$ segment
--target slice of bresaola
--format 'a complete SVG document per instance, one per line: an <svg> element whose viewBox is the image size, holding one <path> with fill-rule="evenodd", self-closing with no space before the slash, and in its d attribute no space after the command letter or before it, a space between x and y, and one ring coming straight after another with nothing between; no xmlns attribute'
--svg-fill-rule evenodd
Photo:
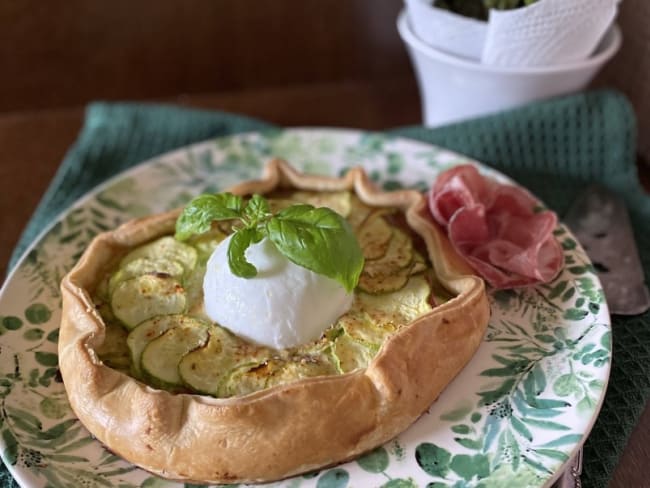
<svg viewBox="0 0 650 488"><path fill-rule="evenodd" d="M446 228L451 244L483 278L495 288L507 288L532 285L551 281L563 267L564 259L561 247L553 235L557 222L556 214L548 210L536 211L537 201L523 189L510 185L502 184L481 175L474 166L468 164L455 167L439 175L432 187L429 196L429 206L434 219Z"/></svg>

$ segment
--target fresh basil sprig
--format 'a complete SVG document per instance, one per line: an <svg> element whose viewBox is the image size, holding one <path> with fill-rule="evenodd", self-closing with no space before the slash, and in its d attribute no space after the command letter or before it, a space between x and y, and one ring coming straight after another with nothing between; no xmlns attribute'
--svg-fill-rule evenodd
<svg viewBox="0 0 650 488"><path fill-rule="evenodd" d="M267 237L275 245L279 252L298 265L338 281L349 293L356 287L364 262L362 251L348 222L336 212L324 207L318 208L305 204L292 205L272 215L268 201L260 195L253 195L245 204L242 197L226 193L201 195L190 201L177 220L175 237L179 240L188 240L192 235L206 233L214 220L234 220L233 233L227 252L230 269L237 276L248 278L256 276L257 270L245 257L245 249Z"/></svg>

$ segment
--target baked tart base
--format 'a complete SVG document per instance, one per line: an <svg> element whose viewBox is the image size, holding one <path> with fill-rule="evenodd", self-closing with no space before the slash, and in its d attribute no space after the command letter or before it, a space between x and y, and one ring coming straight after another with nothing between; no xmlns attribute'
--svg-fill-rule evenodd
<svg viewBox="0 0 650 488"><path fill-rule="evenodd" d="M353 169L340 179L300 174L281 160L270 161L261 180L247 182L230 189L232 193L244 195L291 188L322 191L352 190L368 205L394 207L404 210L409 226L422 237L439 282L456 296L399 330L385 342L367 368L340 375L308 378L245 395L221 399L155 389L103 364L96 351L105 339L105 326L90 297L98 282L127 250L174 231L178 211L135 220L96 237L75 267L62 281L63 306L59 340L59 364L71 406L86 428L113 452L148 471L170 479L202 483L267 482L318 469L351 459L393 438L412 424L432 403L472 357L483 338L490 314L484 284L455 253L428 213L424 196L415 191L379 192L360 169Z"/></svg>

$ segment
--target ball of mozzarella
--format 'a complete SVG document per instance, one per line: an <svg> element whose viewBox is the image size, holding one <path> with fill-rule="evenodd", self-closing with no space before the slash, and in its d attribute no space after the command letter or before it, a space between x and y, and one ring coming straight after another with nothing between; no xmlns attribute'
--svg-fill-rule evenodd
<svg viewBox="0 0 650 488"><path fill-rule="evenodd" d="M220 243L209 258L203 284L205 313L213 320L242 338L276 349L294 347L318 338L326 328L335 322L352 305L353 295L346 292L343 286L334 280L294 264L278 251L274 244L266 238L246 250L247 260L257 268L257 276L253 278L241 278L231 272L227 257L230 237Z"/></svg>

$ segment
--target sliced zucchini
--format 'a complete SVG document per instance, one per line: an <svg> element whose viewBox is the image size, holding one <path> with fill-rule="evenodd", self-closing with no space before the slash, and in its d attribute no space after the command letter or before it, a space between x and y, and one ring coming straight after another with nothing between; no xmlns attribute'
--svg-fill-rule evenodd
<svg viewBox="0 0 650 488"><path fill-rule="evenodd" d="M344 218L349 216L351 211L351 194L347 191L316 192L298 191L292 194L291 199L294 204L297 202L313 205L315 207L326 207L336 212Z"/></svg>
<svg viewBox="0 0 650 488"><path fill-rule="evenodd" d="M275 358L266 358L266 359L240 364L230 371L219 389L219 397L227 397L243 395L264 389L268 386L269 380L281 370L285 363L283 360Z"/></svg>
<svg viewBox="0 0 650 488"><path fill-rule="evenodd" d="M111 307L115 316L130 330L143 321L158 315L165 315L182 313L186 306L186 297L184 289L177 280L169 276L143 275L119 283L113 292L111 299Z"/></svg>
<svg viewBox="0 0 650 488"><path fill-rule="evenodd" d="M132 251L123 258L120 264L120 268L124 268L131 262L141 258L145 258L156 261L158 260L177 261L183 266L186 272L193 270L197 262L197 250L193 247L187 244L179 242L173 236L165 236Z"/></svg>
<svg viewBox="0 0 650 488"><path fill-rule="evenodd" d="M350 199L351 209L349 215L346 217L355 232L356 232L366 220L373 212L373 208L368 205L364 203L355 195L351 195L351 201Z"/></svg>
<svg viewBox="0 0 650 488"><path fill-rule="evenodd" d="M227 237L226 233L222 232L219 228L215 227L208 232L207 233L192 237L187 243L193 246L198 252L198 263L205 263L219 243Z"/></svg>
<svg viewBox="0 0 650 488"><path fill-rule="evenodd" d="M332 351L336 361L339 372L344 373L367 367L373 356L372 351L359 342L355 340L345 333L334 342Z"/></svg>
<svg viewBox="0 0 650 488"><path fill-rule="evenodd" d="M389 336L393 334L397 329L394 322L388 320L378 321L374 321L365 313L350 314L339 321L345 331L352 339L361 343L375 353L379 350L381 346Z"/></svg>
<svg viewBox="0 0 650 488"><path fill-rule="evenodd" d="M305 355L295 356L288 360L283 362L272 374L268 376L265 386L266 388L299 380L304 378L337 374L337 369L331 354L322 354L313 355Z"/></svg>
<svg viewBox="0 0 650 488"><path fill-rule="evenodd" d="M365 264L360 277L358 286L363 291L374 294L387 293L398 290L405 286L411 274L411 265L414 255L413 244L409 236L401 230L394 229L393 236L389 242L386 251L382 257L375 260L366 260Z"/></svg>
<svg viewBox="0 0 650 488"><path fill-rule="evenodd" d="M206 344L185 355L178 364L178 372L183 383L198 392L211 395L218 396L223 383L226 379L238 360L235 353L239 340L221 327L214 326L209 329L209 338Z"/></svg>
<svg viewBox="0 0 650 488"><path fill-rule="evenodd" d="M365 259L370 260L379 259L386 253L393 236L393 228L387 223L383 217L384 213L381 211L376 211L366 219L357 232L357 237Z"/></svg>
<svg viewBox="0 0 650 488"><path fill-rule="evenodd" d="M370 294L383 294L393 292L401 289L408 283L410 274L408 268L404 268L397 271L393 274L380 274L375 276L371 276L362 272L358 283L358 287L360 290Z"/></svg>
<svg viewBox="0 0 650 488"><path fill-rule="evenodd" d="M146 274L150 274L166 276L170 276L179 280L183 275L185 270L182 264L178 261L159 258L157 259L143 257L134 259L119 269L116 273L111 276L108 287L111 294L114 291L117 285L124 281Z"/></svg>
<svg viewBox="0 0 650 488"><path fill-rule="evenodd" d="M126 339L126 344L130 353L132 372L138 377L142 377L141 360L142 352L148 344L168 330L175 327L205 327L207 324L195 318L180 314L170 315L156 316L141 323L131 331Z"/></svg>
<svg viewBox="0 0 650 488"><path fill-rule="evenodd" d="M395 322L398 323L408 323L423 314L431 310L431 306L429 302L429 298L431 291L431 287L427 278L425 275L411 276L403 287L387 295L359 294L358 299L372 322L377 323Z"/></svg>
<svg viewBox="0 0 650 488"><path fill-rule="evenodd" d="M192 273L184 279L184 288L186 295L187 306L186 313L192 315L204 316L205 313L203 309L203 282L206 269L206 265L203 263L199 263Z"/></svg>
<svg viewBox="0 0 650 488"><path fill-rule="evenodd" d="M166 388L172 388L182 386L182 380L179 374L179 363L184 356L190 352L205 345L209 337L208 328L203 326L191 326L187 327L172 327L148 343L143 350L140 361L143 374L155 386Z"/></svg>
<svg viewBox="0 0 650 488"><path fill-rule="evenodd" d="M363 272L370 276L375 276L385 274L392 274L410 265L412 262L414 255L412 240L407 234L398 229L394 229L393 236L383 256L379 259L366 261Z"/></svg>
<svg viewBox="0 0 650 488"><path fill-rule="evenodd" d="M284 359L277 357L271 357L253 362L241 364L233 369L219 390L219 396L225 397L242 395L268 388L280 384L285 384L305 378L333 374L337 372L334 362L331 356L327 354L316 354L314 355L299 355Z"/></svg>

